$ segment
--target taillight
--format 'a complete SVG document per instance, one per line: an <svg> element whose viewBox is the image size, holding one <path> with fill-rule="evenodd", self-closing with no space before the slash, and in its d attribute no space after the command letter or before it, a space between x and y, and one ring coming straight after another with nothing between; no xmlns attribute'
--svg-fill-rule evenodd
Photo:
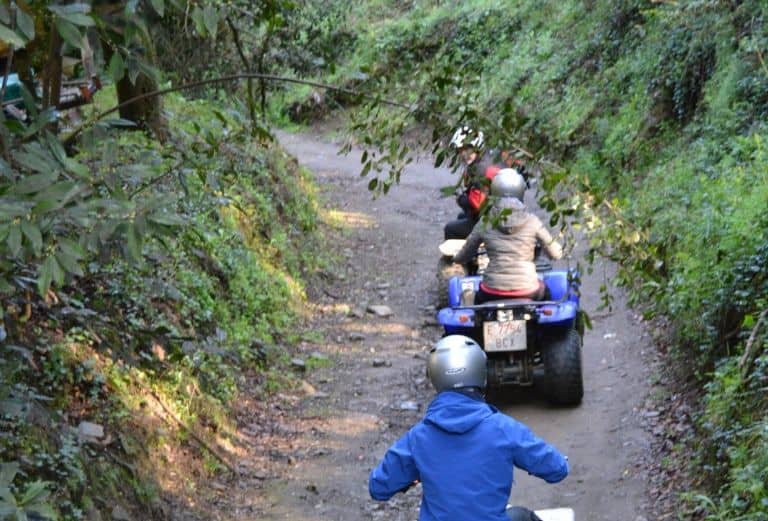
<svg viewBox="0 0 768 521"><path fill-rule="evenodd" d="M545 308L544 310L543 308L541 312L543 315L550 316L553 314L553 310L549 308Z"/></svg>
<svg viewBox="0 0 768 521"><path fill-rule="evenodd" d="M458 320L459 318L459 322L464 323L468 322L470 319L471 318L467 315L459 315Z"/></svg>

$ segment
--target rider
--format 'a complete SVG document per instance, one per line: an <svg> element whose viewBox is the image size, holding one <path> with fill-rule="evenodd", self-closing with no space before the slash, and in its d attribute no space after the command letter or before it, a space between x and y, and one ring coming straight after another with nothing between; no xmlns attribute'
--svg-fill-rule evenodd
<svg viewBox="0 0 768 521"><path fill-rule="evenodd" d="M509 149L500 149L497 154L496 159L495 157L496 162L504 168L514 168L523 177L526 182L526 186L530 187L529 179L530 175L525 162L522 158L522 151L514 152Z"/></svg>
<svg viewBox="0 0 768 521"><path fill-rule="evenodd" d="M532 511L519 506L507 511L506 507L513 481L513 467L517 467L554 484L564 479L569 473L568 460L553 447L534 435L529 428L485 402L484 395L487 378L486 354L475 341L462 335L450 335L439 340L430 352L427 364L428 377L438 394L428 407L424 418L393 444L369 477L369 491L372 498L384 501L420 482L422 486L422 499L419 521L473 520L494 521L532 521L538 519Z"/></svg>
<svg viewBox="0 0 768 521"><path fill-rule="evenodd" d="M456 201L463 211L456 220L450 221L444 228L444 239L465 239L479 219L481 206L487 197L489 182L502 167L494 161L494 152L485 150L484 133L464 124L456 130L450 142L450 147L456 150L464 167L462 175L462 190L458 195Z"/></svg>
<svg viewBox="0 0 768 521"><path fill-rule="evenodd" d="M540 244L551 258L556 260L562 257L563 251L561 246L550 234L538 217L528 212L522 201L526 187L525 180L515 169L507 168L498 172L491 182L491 194L497 198L490 211L489 221L476 224L463 247L453 258L454 263L466 264L474 257L480 244L484 242L488 257L488 265L483 274L483 280L475 297L475 304L506 298L530 298L536 300L547 299L547 288L538 277L534 261L536 245Z"/></svg>

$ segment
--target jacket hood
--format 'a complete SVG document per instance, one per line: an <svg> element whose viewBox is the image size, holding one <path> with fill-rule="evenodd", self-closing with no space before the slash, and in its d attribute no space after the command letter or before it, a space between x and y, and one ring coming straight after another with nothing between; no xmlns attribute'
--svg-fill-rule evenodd
<svg viewBox="0 0 768 521"><path fill-rule="evenodd" d="M482 401L477 400L458 392L448 391L442 391L430 404L425 415L424 422L435 426L447 432L459 434L467 432L471 430L488 417L498 412L496 408Z"/></svg>
<svg viewBox="0 0 768 521"><path fill-rule="evenodd" d="M501 197L494 203L490 217L496 229L504 233L509 234L513 233L523 225L528 217L525 205L515 197Z"/></svg>

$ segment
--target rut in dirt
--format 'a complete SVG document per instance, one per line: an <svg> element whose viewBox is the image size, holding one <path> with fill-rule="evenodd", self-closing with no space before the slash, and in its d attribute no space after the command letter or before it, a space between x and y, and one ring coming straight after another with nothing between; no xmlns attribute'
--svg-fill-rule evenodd
<svg viewBox="0 0 768 521"><path fill-rule="evenodd" d="M313 329L323 340L305 342L297 348L297 356L328 358L329 364L307 373L304 394L286 397L275 411L279 432L253 438L254 447L269 443L273 450L253 451L251 465L259 468L260 479L234 489L220 504L221 519L357 520L361 519L410 520L418 518L419 486L382 504L368 498L367 475L390 445L418 420L434 394L425 378L425 353L442 333L435 320L437 290L436 268L443 224L454 217L457 209L453 200L440 197L439 188L456 182L455 175L424 160L409 167L400 182L388 195L374 200L366 187L369 179L360 178L360 153L338 156L338 145L308 134L280 134L280 143L314 174L327 208L342 225L332 245L345 259L338 271L327 276L326 284L309 292L316 313ZM550 485L517 470L510 502L534 508L572 507L579 521L627 519L641 521L648 510L646 464L651 441L643 406L649 391L649 361L652 357L651 341L638 318L626 308L619 293L610 312L598 311L600 286L612 266L596 266L595 273L582 275L582 305L592 318L593 329L586 332L583 346L584 400L577 408L550 407L536 387L493 397L499 409L530 426L534 432L569 456L572 472L561 484ZM366 310L372 305L388 306L392 314L383 317ZM574 259L555 262L555 268L576 264ZM535 204L532 193L526 203Z"/></svg>

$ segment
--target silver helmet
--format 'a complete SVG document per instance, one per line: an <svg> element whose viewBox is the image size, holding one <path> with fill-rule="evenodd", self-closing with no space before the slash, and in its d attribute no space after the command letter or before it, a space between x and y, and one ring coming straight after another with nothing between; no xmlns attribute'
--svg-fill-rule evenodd
<svg viewBox="0 0 768 521"><path fill-rule="evenodd" d="M482 149L484 146L484 135L482 131L478 131L466 125L457 128L450 142L450 147L457 149L470 146L476 149Z"/></svg>
<svg viewBox="0 0 768 521"><path fill-rule="evenodd" d="M526 187L526 183L524 178L513 168L503 168L493 178L491 182L491 194L498 197L514 197L523 202Z"/></svg>
<svg viewBox="0 0 768 521"><path fill-rule="evenodd" d="M487 381L487 357L481 347L471 338L461 335L450 335L444 337L436 343L429 355L427 369L427 374L432 384L437 392L450 389L469 387L485 388Z"/></svg>

